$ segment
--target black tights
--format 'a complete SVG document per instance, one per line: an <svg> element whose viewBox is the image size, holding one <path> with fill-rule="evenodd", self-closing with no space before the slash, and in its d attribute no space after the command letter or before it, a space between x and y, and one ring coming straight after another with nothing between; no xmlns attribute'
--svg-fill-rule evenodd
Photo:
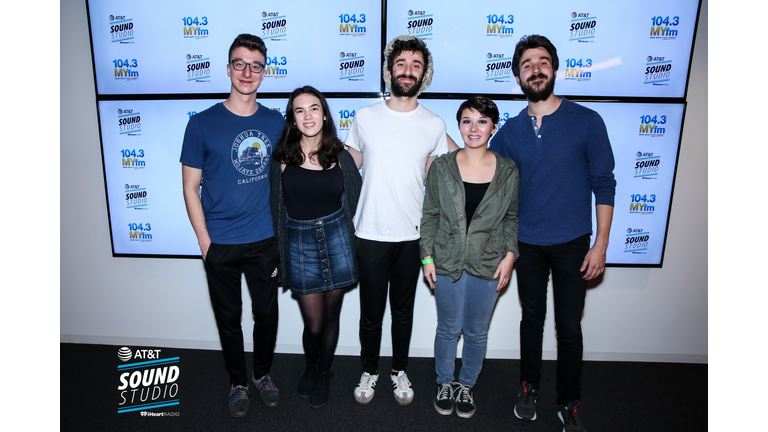
<svg viewBox="0 0 768 432"><path fill-rule="evenodd" d="M329 371L332 363L338 341L340 324L339 320L344 292L343 288L334 290L297 296L304 323L304 328L302 340L307 364L317 364L319 371Z"/></svg>

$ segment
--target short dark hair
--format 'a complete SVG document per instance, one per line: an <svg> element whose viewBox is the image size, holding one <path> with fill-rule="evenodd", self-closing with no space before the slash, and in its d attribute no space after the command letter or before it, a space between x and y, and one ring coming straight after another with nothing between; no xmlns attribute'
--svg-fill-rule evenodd
<svg viewBox="0 0 768 432"><path fill-rule="evenodd" d="M516 45L512 61L512 69L515 77L519 77L520 73L520 59L526 50L534 48L543 48L547 50L551 58L551 63L554 71L557 71L559 67L559 61L556 48L550 41L550 40L542 35L531 35L523 36Z"/></svg>
<svg viewBox="0 0 768 432"><path fill-rule="evenodd" d="M483 96L473 96L461 104L457 112L456 117L457 121L460 125L463 112L466 109L473 109L482 115L492 120L493 124L497 125L499 121L499 111L497 106L490 98Z"/></svg>
<svg viewBox="0 0 768 432"><path fill-rule="evenodd" d="M267 55L267 49L265 43L260 37L245 33L237 36L229 48L228 62L232 60L231 56L234 50L240 47L244 47L250 51L259 51L266 59Z"/></svg>
<svg viewBox="0 0 768 432"><path fill-rule="evenodd" d="M291 94L286 109L286 119L282 136L273 153L274 159L288 165L300 165L305 161L300 142L302 134L296 125L294 109L294 102L297 97L303 94L307 94L317 97L320 102L325 119L321 133L321 144L316 153L319 165L328 170L333 163L338 163L338 154L345 148L338 137L336 128L327 102L323 94L312 86L304 86L294 90Z"/></svg>

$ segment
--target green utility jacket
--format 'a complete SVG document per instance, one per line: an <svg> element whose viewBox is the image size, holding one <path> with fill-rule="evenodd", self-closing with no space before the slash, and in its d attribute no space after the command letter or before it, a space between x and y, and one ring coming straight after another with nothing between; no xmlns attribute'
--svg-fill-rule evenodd
<svg viewBox="0 0 768 432"><path fill-rule="evenodd" d="M464 269L471 275L482 279L491 280L501 260L511 251L517 260L519 256L518 241L518 201L520 177L516 164L510 159L493 152L496 157L496 170L493 178L471 221L465 219L465 191L456 159L460 150L439 157L432 164L428 172L421 224L420 252L422 257L429 255L433 257L437 275L451 276L455 283Z"/></svg>

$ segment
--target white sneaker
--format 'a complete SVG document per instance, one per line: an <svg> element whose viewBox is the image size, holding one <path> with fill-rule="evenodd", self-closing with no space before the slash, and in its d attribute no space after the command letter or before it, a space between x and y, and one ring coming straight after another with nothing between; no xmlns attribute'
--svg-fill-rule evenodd
<svg viewBox="0 0 768 432"><path fill-rule="evenodd" d="M358 403L362 405L366 405L370 403L374 395L376 386L379 376L378 374L372 375L366 372L364 372L361 377L358 385L354 391L355 398Z"/></svg>
<svg viewBox="0 0 768 432"><path fill-rule="evenodd" d="M399 371L397 375L391 375L391 380L392 380L394 396L399 405L409 405L413 401L414 395L413 389L405 371Z"/></svg>

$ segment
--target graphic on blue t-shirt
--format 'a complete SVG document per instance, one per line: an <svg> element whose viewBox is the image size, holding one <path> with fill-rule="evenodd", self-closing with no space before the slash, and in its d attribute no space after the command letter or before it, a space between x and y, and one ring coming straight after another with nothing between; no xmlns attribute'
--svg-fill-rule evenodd
<svg viewBox="0 0 768 432"><path fill-rule="evenodd" d="M231 154L232 162L236 169L244 175L251 176L256 176L262 173L269 165L270 157L272 150L272 145L268 137L260 131L256 130L248 130L239 134L233 142Z"/></svg>

